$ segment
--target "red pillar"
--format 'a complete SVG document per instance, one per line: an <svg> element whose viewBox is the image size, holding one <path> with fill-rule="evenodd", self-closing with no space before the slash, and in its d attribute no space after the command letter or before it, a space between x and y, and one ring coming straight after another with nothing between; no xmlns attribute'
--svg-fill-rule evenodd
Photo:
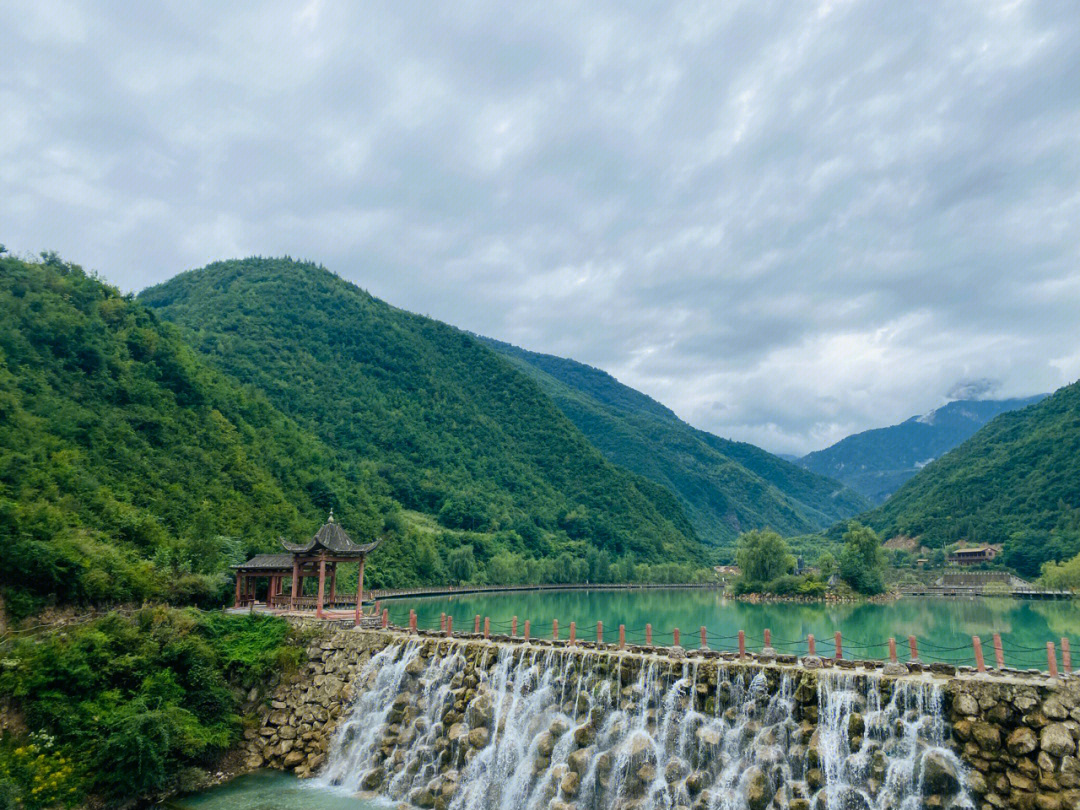
<svg viewBox="0 0 1080 810"><path fill-rule="evenodd" d="M746 658L745 635L745 631L741 630L738 633L738 652L740 658Z"/></svg>
<svg viewBox="0 0 1080 810"><path fill-rule="evenodd" d="M359 625L360 619L362 612L363 590L363 572L364 562L361 558L358 569L358 582L356 602L354 624ZM378 614L378 605L374 613Z"/></svg>
<svg viewBox="0 0 1080 810"><path fill-rule="evenodd" d="M323 619L324 595L326 572L326 563L325 558L320 558L319 563L319 575L317 601L317 608L316 613L318 618Z"/></svg>
<svg viewBox="0 0 1080 810"><path fill-rule="evenodd" d="M330 578L330 602L332 606L335 603L336 599L336 569L337 563L331 563Z"/></svg>
<svg viewBox="0 0 1080 810"><path fill-rule="evenodd" d="M1000 671L1005 667L1004 660L1002 640L999 633L995 633L993 636L993 645L996 667Z"/></svg>
<svg viewBox="0 0 1080 810"><path fill-rule="evenodd" d="M603 625L602 621L597 621L597 643L599 644L603 643Z"/></svg>
<svg viewBox="0 0 1080 810"><path fill-rule="evenodd" d="M1058 669L1054 642L1051 641L1046 643L1048 666L1048 671L1049 677L1057 679L1058 675Z"/></svg>
<svg viewBox="0 0 1080 810"><path fill-rule="evenodd" d="M576 622L571 620L570 624L569 639L569 645L574 646L576 642Z"/></svg>
<svg viewBox="0 0 1080 810"><path fill-rule="evenodd" d="M518 618L516 615L512 617L511 636L515 637L517 636L518 622Z"/></svg>
<svg viewBox="0 0 1080 810"><path fill-rule="evenodd" d="M645 629L645 642L646 646L652 646L652 627L651 623L647 623Z"/></svg>
<svg viewBox="0 0 1080 810"><path fill-rule="evenodd" d="M682 645L681 644L680 632L679 628L674 628L673 633L673 638L674 646L678 647Z"/></svg>
<svg viewBox="0 0 1080 810"><path fill-rule="evenodd" d="M1067 637L1062 637L1061 642L1061 648L1063 669L1066 675L1071 675L1072 673L1071 653L1069 641Z"/></svg>
<svg viewBox="0 0 1080 810"><path fill-rule="evenodd" d="M621 624L619 626L618 642L618 646L620 650L625 648L626 642L625 625Z"/></svg>
<svg viewBox="0 0 1080 810"><path fill-rule="evenodd" d="M299 562L294 555L290 597L290 611L296 611L296 599L298 594L300 578L299 571Z"/></svg>
<svg viewBox="0 0 1080 810"><path fill-rule="evenodd" d="M983 674L986 670L980 637L976 636L973 636L972 641L976 664L976 671Z"/></svg>
<svg viewBox="0 0 1080 810"><path fill-rule="evenodd" d="M897 655L896 642L894 637L890 637L888 640L889 659L891 663L897 663L898 661Z"/></svg>
<svg viewBox="0 0 1080 810"><path fill-rule="evenodd" d="M235 596L234 607L240 607L241 593L241 574L239 571L236 573Z"/></svg>
<svg viewBox="0 0 1080 810"><path fill-rule="evenodd" d="M835 651L835 658L838 660L842 660L843 656L842 647L842 634L838 631L834 633Z"/></svg>

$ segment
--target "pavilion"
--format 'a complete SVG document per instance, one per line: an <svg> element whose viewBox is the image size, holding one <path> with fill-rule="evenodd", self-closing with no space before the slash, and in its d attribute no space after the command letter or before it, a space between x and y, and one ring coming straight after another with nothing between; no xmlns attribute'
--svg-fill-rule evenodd
<svg viewBox="0 0 1080 810"><path fill-rule="evenodd" d="M325 608L342 607L354 608L359 613L363 599L364 566L367 555L380 545L382 538L366 544L356 544L334 519L332 509L328 520L311 539L304 543L295 544L279 540L287 553L258 554L246 562L232 566L236 573L235 607L255 605L255 587L259 578L269 579L266 604L269 608L293 611L314 609L321 619ZM359 562L358 585L355 597L338 595L336 587L337 564L344 562ZM303 596L303 579L318 576L317 596ZM285 578L290 580L289 594L285 593ZM328 571L329 575L329 593L327 598L326 589Z"/></svg>

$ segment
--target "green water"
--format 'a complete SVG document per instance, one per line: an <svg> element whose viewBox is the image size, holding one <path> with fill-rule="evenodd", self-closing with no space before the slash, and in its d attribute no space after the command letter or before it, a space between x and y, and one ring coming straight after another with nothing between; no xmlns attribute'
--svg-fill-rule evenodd
<svg viewBox="0 0 1080 810"><path fill-rule="evenodd" d="M762 647L764 629L770 629L777 652L805 654L809 633L818 640L818 654L832 655L834 632L842 632L845 658L887 658L888 637L896 637L900 655L907 658L907 636L916 636L921 660L973 664L971 636L981 636L988 665L993 666L992 635L1001 633L1007 666L1047 669L1046 642L1069 637L1072 650L1080 650L1080 601L1030 601L1005 598L938 598L908 597L884 604L752 604L725 598L718 590L668 590L624 591L550 591L463 595L418 599L389 600L385 603L394 624L406 625L410 608L417 610L419 627L438 628L442 611L453 616L454 631L472 632L476 615L491 617L491 633L509 633L512 616L519 617L519 634L524 632L524 619L530 619L532 637L551 637L553 619L559 620L560 638L568 638L570 621L576 621L578 639L595 640L597 620L604 623L604 641L616 642L619 624L626 624L628 643L644 643L646 623L652 623L654 644L672 644L672 629L681 628L683 647L698 647L700 626L707 627L709 647L720 650L737 649L737 632L744 629L750 651Z"/></svg>
<svg viewBox="0 0 1080 810"><path fill-rule="evenodd" d="M386 810L390 805L386 802L378 802L359 799L320 787L310 780L301 780L283 772L273 771L261 771L238 777L224 785L170 802L169 807L175 810L377 810Z"/></svg>

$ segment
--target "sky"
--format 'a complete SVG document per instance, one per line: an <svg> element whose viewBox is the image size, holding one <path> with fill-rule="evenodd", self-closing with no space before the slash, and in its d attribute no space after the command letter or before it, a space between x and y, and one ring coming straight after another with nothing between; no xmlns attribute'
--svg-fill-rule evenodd
<svg viewBox="0 0 1080 810"><path fill-rule="evenodd" d="M783 453L803 454L857 431L898 422L958 396L1009 397L1053 390L1080 377L1080 16L1074 2L871 2L561 3L415 2L121 3L0 0L0 244L21 255L51 249L131 292L217 259L285 254L322 264L391 303L488 336L588 363L655 397L695 426Z"/></svg>

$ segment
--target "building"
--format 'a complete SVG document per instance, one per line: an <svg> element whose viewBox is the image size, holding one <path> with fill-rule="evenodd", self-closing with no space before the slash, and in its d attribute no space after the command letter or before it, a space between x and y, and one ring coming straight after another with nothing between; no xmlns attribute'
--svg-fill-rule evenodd
<svg viewBox="0 0 1080 810"><path fill-rule="evenodd" d="M969 565L991 561L997 556L998 550L991 546L986 545L972 548L957 549L954 553L949 556L949 562L961 565Z"/></svg>
<svg viewBox="0 0 1080 810"><path fill-rule="evenodd" d="M255 604L257 582L261 577L268 580L266 606L272 608L292 611L314 609L320 618L327 606L353 608L359 613L363 598L364 566L367 555L380 545L382 537L366 544L356 544L334 519L332 509L328 520L311 539L304 543L295 544L280 540L286 553L258 554L244 563L232 566L236 573L235 607L241 607ZM355 562L359 564L357 593L343 597L337 593L336 584L337 564ZM317 577L318 585L314 596L303 596L303 581L310 577ZM286 594L286 579L290 585Z"/></svg>

